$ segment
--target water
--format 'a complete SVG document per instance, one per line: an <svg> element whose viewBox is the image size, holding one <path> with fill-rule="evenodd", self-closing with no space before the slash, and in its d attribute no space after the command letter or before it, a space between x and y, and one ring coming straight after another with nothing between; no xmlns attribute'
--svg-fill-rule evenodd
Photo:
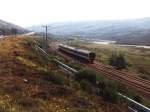
<svg viewBox="0 0 150 112"><path fill-rule="evenodd" d="M150 49L150 46L138 45L117 45L119 46L132 47L141 48Z"/></svg>
<svg viewBox="0 0 150 112"><path fill-rule="evenodd" d="M122 44L115 44L116 42L117 41L105 40L95 40L91 42L95 44L108 45L112 44L120 46L129 47L142 48L146 49L150 49L150 46L138 45L128 45L124 44L126 45Z"/></svg>
<svg viewBox="0 0 150 112"><path fill-rule="evenodd" d="M105 45L114 44L116 43L116 41L104 40L100 40L96 41L93 41L92 43Z"/></svg>

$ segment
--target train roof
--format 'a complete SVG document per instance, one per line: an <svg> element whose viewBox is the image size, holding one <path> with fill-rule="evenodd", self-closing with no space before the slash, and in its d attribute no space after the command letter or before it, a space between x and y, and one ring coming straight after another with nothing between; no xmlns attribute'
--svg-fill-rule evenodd
<svg viewBox="0 0 150 112"><path fill-rule="evenodd" d="M80 51L78 52L89 53L94 53L88 50L79 49L74 47L62 44L59 45L70 49Z"/></svg>

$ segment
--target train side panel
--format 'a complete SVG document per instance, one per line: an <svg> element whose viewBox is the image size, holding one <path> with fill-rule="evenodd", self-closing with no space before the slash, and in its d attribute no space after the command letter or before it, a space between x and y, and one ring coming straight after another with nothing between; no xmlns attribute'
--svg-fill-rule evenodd
<svg viewBox="0 0 150 112"><path fill-rule="evenodd" d="M71 55L76 58L81 59L79 60L83 60L90 63L94 63L93 62L96 56L96 54L90 51L85 50L77 49L76 48L65 45L61 45L63 44L59 45L59 50Z"/></svg>

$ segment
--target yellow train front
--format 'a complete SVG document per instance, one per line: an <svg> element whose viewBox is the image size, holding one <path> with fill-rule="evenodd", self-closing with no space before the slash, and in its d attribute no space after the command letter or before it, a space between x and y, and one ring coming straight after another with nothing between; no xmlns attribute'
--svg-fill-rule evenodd
<svg viewBox="0 0 150 112"><path fill-rule="evenodd" d="M59 48L60 51L65 53L83 62L93 63L94 59L95 61L96 54L93 52L86 50L81 49L77 49L77 48L62 44L61 45L60 43Z"/></svg>

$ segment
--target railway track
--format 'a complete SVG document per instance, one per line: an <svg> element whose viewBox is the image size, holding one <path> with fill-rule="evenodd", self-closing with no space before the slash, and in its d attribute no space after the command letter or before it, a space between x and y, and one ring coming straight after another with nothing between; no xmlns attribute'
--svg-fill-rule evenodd
<svg viewBox="0 0 150 112"><path fill-rule="evenodd" d="M109 68L108 66L100 64L96 62L93 64L89 64L85 66L87 66L97 70L98 72L102 72L106 77L110 79L115 80L124 84L135 89L139 92L141 93L145 96L149 98L150 98L150 81L139 78L140 77L132 76L131 74L127 74L123 72L116 70L112 68ZM67 56L66 55L59 52L59 55L65 58L73 59L71 57Z"/></svg>
<svg viewBox="0 0 150 112"><path fill-rule="evenodd" d="M127 74L120 72L119 72L116 70L110 70L108 69L104 66L100 64L96 63L92 64L89 64L89 66L95 69L100 72L101 72L107 77L110 79L112 79L118 81L119 81L124 84L128 85L128 86L133 88L137 90L142 93L145 93L142 95L144 95L150 98L150 83L147 81L144 82L144 80L137 77L138 78L130 76Z"/></svg>
<svg viewBox="0 0 150 112"><path fill-rule="evenodd" d="M109 67L96 62L94 62L94 64L100 67L105 69L106 70L113 72L121 76L130 78L144 83L148 85L149 85L150 88L150 81L142 79L142 78L135 76L131 74L129 76L129 74L115 69L111 67L112 68Z"/></svg>
<svg viewBox="0 0 150 112"><path fill-rule="evenodd" d="M137 90L139 92L145 96L149 99L150 99L150 81L146 80L143 79L133 75L129 73L122 72L118 70L117 70L112 67L105 65L99 63L95 61L93 64L86 64L84 65L92 68L98 71L99 72L103 73L107 78L120 82L128 86L129 87L130 87ZM57 51L57 54L62 57L66 59L74 59L72 58L69 56L68 56L65 54L58 51L58 46L54 46L53 49L55 51Z"/></svg>

